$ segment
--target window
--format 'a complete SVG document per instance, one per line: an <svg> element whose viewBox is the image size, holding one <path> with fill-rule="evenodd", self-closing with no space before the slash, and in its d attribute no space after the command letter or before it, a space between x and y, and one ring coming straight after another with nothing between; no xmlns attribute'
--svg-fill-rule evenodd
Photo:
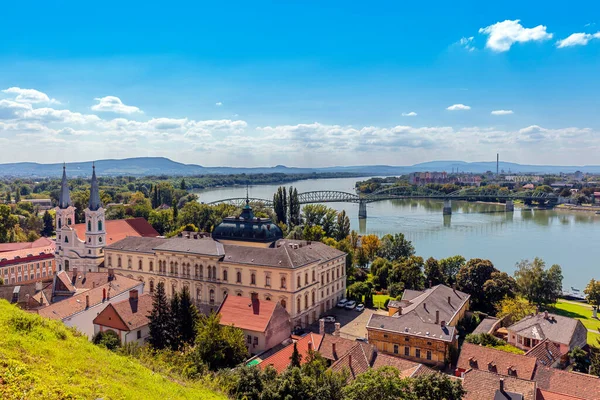
<svg viewBox="0 0 600 400"><path fill-rule="evenodd" d="M405 346L404 349L404 355L406 356L410 356L410 348L407 346Z"/></svg>
<svg viewBox="0 0 600 400"><path fill-rule="evenodd" d="M313 290L312 295L312 304L314 307L315 303L315 293Z"/></svg>
<svg viewBox="0 0 600 400"><path fill-rule="evenodd" d="M254 338L254 342L253 344L254 346L258 346L258 337L255 336Z"/></svg>
<svg viewBox="0 0 600 400"><path fill-rule="evenodd" d="M92 230L91 225L91 220L88 220L87 225L87 230L90 231Z"/></svg>
<svg viewBox="0 0 600 400"><path fill-rule="evenodd" d="M212 279L212 270L210 266L207 267L208 279Z"/></svg>
<svg viewBox="0 0 600 400"><path fill-rule="evenodd" d="M60 229L62 226L61 220L59 218L58 223L58 228ZM59 236L59 241L60 239L60 234Z"/></svg>
<svg viewBox="0 0 600 400"><path fill-rule="evenodd" d="M286 279L285 277L281 277L281 288L284 289L286 288Z"/></svg>
<svg viewBox="0 0 600 400"><path fill-rule="evenodd" d="M309 281L308 283L308 273L305 273L305 285L308 285Z"/></svg>
<svg viewBox="0 0 600 400"><path fill-rule="evenodd" d="M118 257L117 261L117 265L120 269L122 266L122 262L121 257Z"/></svg>
<svg viewBox="0 0 600 400"><path fill-rule="evenodd" d="M415 357L420 358L421 356L421 350L419 349L415 349Z"/></svg>
<svg viewBox="0 0 600 400"><path fill-rule="evenodd" d="M223 272L223 279L224 281L228 281L228 272L229 271L225 270Z"/></svg>
<svg viewBox="0 0 600 400"><path fill-rule="evenodd" d="M67 220L67 225L71 225L72 224L72 220L73 219L69 218Z"/></svg>
<svg viewBox="0 0 600 400"><path fill-rule="evenodd" d="M285 310L286 308L286 301L285 299L281 299L280 303Z"/></svg>
<svg viewBox="0 0 600 400"><path fill-rule="evenodd" d="M314 270L312 272L312 282L315 282L316 280L316 274Z"/></svg>
<svg viewBox="0 0 600 400"><path fill-rule="evenodd" d="M305 309L308 309L309 307L309 300L308 293L306 293L305 296Z"/></svg>
<svg viewBox="0 0 600 400"><path fill-rule="evenodd" d="M296 312L299 312L301 308L301 299L299 296L297 299L297 308Z"/></svg>
<svg viewBox="0 0 600 400"><path fill-rule="evenodd" d="M298 274L297 281L297 286L298 288L301 287L301 278Z"/></svg>
<svg viewBox="0 0 600 400"><path fill-rule="evenodd" d="M199 303L201 299L201 288L197 288L196 291L196 301Z"/></svg>
<svg viewBox="0 0 600 400"><path fill-rule="evenodd" d="M101 236L99 237L98 238L99 242L101 243L103 241Z"/></svg>
<svg viewBox="0 0 600 400"><path fill-rule="evenodd" d="M64 242L66 243L70 242L68 240L68 238L66 235Z"/></svg>
<svg viewBox="0 0 600 400"><path fill-rule="evenodd" d="M153 293L154 291L154 282L155 281L151 280L149 282L149 287L150 293Z"/></svg>
<svg viewBox="0 0 600 400"><path fill-rule="evenodd" d="M427 360L431 360L432 358L432 352L428 350L426 353L426 358Z"/></svg>
<svg viewBox="0 0 600 400"><path fill-rule="evenodd" d="M404 337L404 338L405 341L409 341L410 340L409 337Z"/></svg>
<svg viewBox="0 0 600 400"><path fill-rule="evenodd" d="M242 275L240 271L237 271L236 276L236 283L241 283L242 279Z"/></svg>
<svg viewBox="0 0 600 400"><path fill-rule="evenodd" d="M203 276L203 265L201 265L199 266L199 270L200 278L204 277Z"/></svg>
<svg viewBox="0 0 600 400"><path fill-rule="evenodd" d="M223 293L223 299L225 299L225 298L228 294L227 290L224 290Z"/></svg>
<svg viewBox="0 0 600 400"><path fill-rule="evenodd" d="M213 279L217 279L217 277L216 266L214 266L213 265L212 270Z"/></svg>
<svg viewBox="0 0 600 400"><path fill-rule="evenodd" d="M327 275L327 283L331 282L330 281L330 275L328 270Z"/></svg>
<svg viewBox="0 0 600 400"><path fill-rule="evenodd" d="M324 284L325 282L325 275L323 272L321 275L321 284Z"/></svg>
<svg viewBox="0 0 600 400"><path fill-rule="evenodd" d="M270 287L271 285L270 275L266 275L265 280L265 286Z"/></svg>
<svg viewBox="0 0 600 400"><path fill-rule="evenodd" d="M132 267L132 262L131 258L128 258L128 269L131 269Z"/></svg>
<svg viewBox="0 0 600 400"><path fill-rule="evenodd" d="M150 261L149 264L149 271L153 271L153 261Z"/></svg>
<svg viewBox="0 0 600 400"><path fill-rule="evenodd" d="M171 294L174 295L175 295L176 291L176 285L174 284L172 284L172 289Z"/></svg>
<svg viewBox="0 0 600 400"><path fill-rule="evenodd" d="M394 354L398 354L399 352L399 346L395 344L394 343L393 350Z"/></svg>
<svg viewBox="0 0 600 400"><path fill-rule="evenodd" d="M112 257L110 256L108 256L108 266L111 267L112 265Z"/></svg>
<svg viewBox="0 0 600 400"><path fill-rule="evenodd" d="M98 231L102 231L103 227L102 229L102 220L99 220L98 223Z"/></svg>
<svg viewBox="0 0 600 400"><path fill-rule="evenodd" d="M210 304L214 304L215 300L215 293L213 289L211 289L209 293L209 300Z"/></svg>
<svg viewBox="0 0 600 400"><path fill-rule="evenodd" d="M252 340L252 336L251 335L247 335L247 343L250 344L251 344Z"/></svg>
<svg viewBox="0 0 600 400"><path fill-rule="evenodd" d="M251 283L252 285L256 285L256 277L255 273L252 273L251 276Z"/></svg>
<svg viewBox="0 0 600 400"><path fill-rule="evenodd" d="M141 330L138 330L137 333L137 339L141 339Z"/></svg>
<svg viewBox="0 0 600 400"><path fill-rule="evenodd" d="M141 270L143 269L142 265L143 266L142 260L140 260L142 259L138 260L138 269Z"/></svg>

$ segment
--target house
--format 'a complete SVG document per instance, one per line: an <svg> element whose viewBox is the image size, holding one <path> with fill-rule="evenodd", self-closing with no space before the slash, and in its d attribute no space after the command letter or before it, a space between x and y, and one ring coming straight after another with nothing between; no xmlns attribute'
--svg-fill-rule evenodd
<svg viewBox="0 0 600 400"><path fill-rule="evenodd" d="M575 347L578 346L582 348L587 345L587 330L580 320L550 313L545 312L526 317L507 328L508 334L508 343L526 351L532 349L545 339L547 339L560 347L560 353L567 353Z"/></svg>
<svg viewBox="0 0 600 400"><path fill-rule="evenodd" d="M13 243L6 243L0 244L0 278L2 278L5 284L16 284L27 283L51 277L55 270L55 256L54 258L55 246L54 241L44 237L31 242Z"/></svg>
<svg viewBox="0 0 600 400"><path fill-rule="evenodd" d="M153 308L153 299L151 295L147 294L140 295L136 289L129 290L129 298L115 303L109 304L93 319L94 331L94 335L103 332L112 331L117 335L123 344L135 342L141 345L145 343L149 335L149 316Z"/></svg>
<svg viewBox="0 0 600 400"><path fill-rule="evenodd" d="M323 335L312 333L310 333L302 337L292 337L292 342L287 345L280 350L263 359L258 365L261 370L271 366L279 373L283 372L290 364L291 357L293 353L295 344L298 352L301 356L301 364L306 362L311 351L316 351L320 346L323 339Z"/></svg>
<svg viewBox="0 0 600 400"><path fill-rule="evenodd" d="M510 353L492 348L465 342L462 346L456 369L456 376L461 376L470 370L482 370L500 375L514 377L528 380L532 379L537 365L536 358L518 354Z"/></svg>
<svg viewBox="0 0 600 400"><path fill-rule="evenodd" d="M111 271L107 273L80 272L76 270L69 275L65 271L61 271L55 275L52 291L45 295L51 297L51 303L32 310L43 317L62 321L65 325L74 327L91 339L94 333L93 319L109 304L119 302L128 298L130 290L136 289L139 293L143 293L144 283L139 281L116 275Z"/></svg>
<svg viewBox="0 0 600 400"><path fill-rule="evenodd" d="M250 354L258 354L274 347L289 338L292 328L289 313L277 302L273 301L261 300L256 296L252 298L232 295L225 298L218 311L221 325L232 325L243 330L246 338L246 345Z"/></svg>
<svg viewBox="0 0 600 400"><path fill-rule="evenodd" d="M600 378L592 375L574 372L569 372L553 368L549 368L544 366L538 366L533 379L542 395L542 399L550 400L559 399L567 399L569 395L571 399L600 400Z"/></svg>
<svg viewBox="0 0 600 400"><path fill-rule="evenodd" d="M444 285L438 285L423 291L405 290L402 298L399 303L393 303L395 310L394 314L390 316L372 314L366 326L368 334L369 343L374 345L379 352L408 359L426 364L442 366L449 360L451 349L457 347L457 341L455 325L461 320L469 305L469 295Z"/></svg>
<svg viewBox="0 0 600 400"><path fill-rule="evenodd" d="M15 285L16 284L0 285L0 299L3 299L25 310L34 309L50 303L52 287L52 281L47 279L47 280Z"/></svg>
<svg viewBox="0 0 600 400"><path fill-rule="evenodd" d="M553 368L560 367L560 365L567 365L570 361L567 353L562 353L559 346L547 339L544 339L536 346L527 352L525 355L536 359L538 363L544 366Z"/></svg>
<svg viewBox="0 0 600 400"><path fill-rule="evenodd" d="M466 394L462 400L536 400L536 383L532 381L510 376L502 376L495 373L477 369L471 369L465 372L462 384Z"/></svg>

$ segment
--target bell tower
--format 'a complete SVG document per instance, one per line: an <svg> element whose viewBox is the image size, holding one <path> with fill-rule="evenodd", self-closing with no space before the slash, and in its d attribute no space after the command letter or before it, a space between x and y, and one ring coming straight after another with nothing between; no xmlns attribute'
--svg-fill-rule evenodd
<svg viewBox="0 0 600 400"><path fill-rule="evenodd" d="M56 228L56 248L57 270L69 270L69 265L64 256L68 248L73 246L77 238L76 233L72 226L75 224L75 209L72 205L66 174L66 165L63 163L63 170L61 186L58 205L55 209L56 213L56 218L55 222Z"/></svg>
<svg viewBox="0 0 600 400"><path fill-rule="evenodd" d="M106 244L105 217L105 211L102 205L99 192L99 187L94 164L91 182L90 197L88 207L85 211L86 237L85 247L86 251L85 258L99 259L98 264L102 258L103 260L103 249Z"/></svg>

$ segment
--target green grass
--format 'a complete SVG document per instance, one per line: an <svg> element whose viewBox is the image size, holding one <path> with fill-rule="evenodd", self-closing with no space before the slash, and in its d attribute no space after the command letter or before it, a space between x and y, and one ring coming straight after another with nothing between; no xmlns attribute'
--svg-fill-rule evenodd
<svg viewBox="0 0 600 400"><path fill-rule="evenodd" d="M46 319L20 310L0 299L0 398L5 399L159 399L201 399L214 400L227 399L223 395L207 389L198 382L177 383L144 367L134 359L118 355L90 343L85 337L79 336L59 322Z"/></svg>
<svg viewBox="0 0 600 400"><path fill-rule="evenodd" d="M553 311L557 314L573 318L579 319L587 329L593 330L594 332L588 331L587 340L589 345L597 345L597 339L600 339L600 333L597 332L600 327L600 320L592 318L593 313L591 305L584 303L579 303L562 300L558 300Z"/></svg>
<svg viewBox="0 0 600 400"><path fill-rule="evenodd" d="M373 303L375 308L379 308L383 309L384 302L388 299L392 299L393 298L388 295L382 295L384 294L379 295L375 294L374 296L373 294ZM362 299L363 305L364 303L364 295Z"/></svg>

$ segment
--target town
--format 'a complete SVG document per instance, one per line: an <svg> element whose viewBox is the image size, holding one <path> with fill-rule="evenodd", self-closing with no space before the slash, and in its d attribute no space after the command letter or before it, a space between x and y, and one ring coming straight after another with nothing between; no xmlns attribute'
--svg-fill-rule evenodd
<svg viewBox="0 0 600 400"><path fill-rule="evenodd" d="M359 399L381 391L383 398L448 399L510 398L515 399L600 399L600 336L597 309L600 299L600 283L591 278L582 295L563 291L561 266L548 266L539 258L519 263L513 276L498 270L488 259L466 259L460 255L442 259L417 257L414 245L402 235L360 235L351 229L348 215L320 204L300 205L297 190L280 187L273 197L272 209L261 202L251 202L248 193L241 207L225 204L204 205L188 192L184 177L178 189L161 184L133 193L124 204L103 204L108 194L92 165L90 181L78 179L76 194L64 166L55 199L28 199L28 183L7 184L5 203L0 205L0 296L3 315L26 312L17 318L39 324L40 319L56 320L96 346L165 370L184 381L217 380L224 373L232 382L217 389L231 398L303 398ZM596 195L593 179L576 174L567 178L570 193L559 193L561 198L579 189ZM504 176L505 181L542 187L548 178ZM447 185L445 174L418 175L429 184ZM10 319L0 318L3 329L12 330ZM413 189L421 186L410 174ZM555 189L564 192L565 183Z"/></svg>

